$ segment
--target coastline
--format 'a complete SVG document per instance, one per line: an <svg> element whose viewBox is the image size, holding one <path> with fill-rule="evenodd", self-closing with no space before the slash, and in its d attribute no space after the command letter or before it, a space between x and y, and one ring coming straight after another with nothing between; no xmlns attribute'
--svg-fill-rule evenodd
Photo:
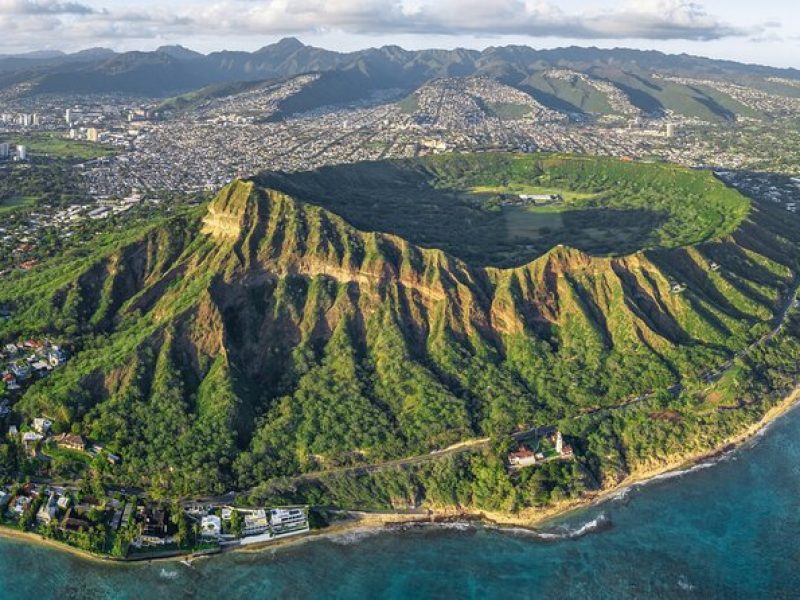
<svg viewBox="0 0 800 600"><path fill-rule="evenodd" d="M65 552L81 558L104 563L115 563L134 562L108 556L100 555L84 550L75 547L65 543L45 537L38 533L26 531L22 531L5 525L0 525L0 538L4 538L27 543L31 543Z"/></svg>
<svg viewBox="0 0 800 600"><path fill-rule="evenodd" d="M395 527L472 521L494 526L499 529L522 528L536 532L538 527L549 521L572 512L598 505L628 490L651 482L671 473L678 474L737 449L767 429L770 424L800 404L800 386L798 386L745 430L729 437L713 448L683 455L659 465L635 471L615 485L545 509L526 509L519 514L464 510L456 507L432 509L424 513L371 512L353 510L341 510L346 517L322 529L311 530L306 534L244 546L231 546L214 553L187 553L138 559L120 558L95 554L43 536L33 532L24 532L0 524L0 537L38 544L53 549L63 551L84 559L115 565L157 562L188 562L215 554L240 553L259 553L272 549L323 539L329 539L355 533L375 533Z"/></svg>
<svg viewBox="0 0 800 600"><path fill-rule="evenodd" d="M651 468L637 470L615 485L545 509L527 509L518 514L466 510L455 507L432 509L429 514L373 513L358 511L347 511L355 520L339 524L335 532L330 528L318 531L320 535L327 534L331 537L358 530L366 530L396 525L406 525L472 521L481 522L502 528L524 528L534 531L543 524L566 514L600 504L628 490L657 480L665 475L672 473L677 474L736 450L763 432L773 422L800 404L800 385L764 414L760 419L741 432L726 438L713 448L686 454ZM305 537L286 541L294 542L309 538Z"/></svg>
<svg viewBox="0 0 800 600"><path fill-rule="evenodd" d="M584 496L543 510L527 509L518 515L485 511L463 514L472 518L479 517L493 525L533 528L553 519L573 511L597 505L632 488L652 482L670 473L680 473L705 462L719 457L737 449L761 433L773 422L800 404L800 386L797 386L758 420L743 431L727 438L713 448L690 453L649 468L637 470L615 485Z"/></svg>

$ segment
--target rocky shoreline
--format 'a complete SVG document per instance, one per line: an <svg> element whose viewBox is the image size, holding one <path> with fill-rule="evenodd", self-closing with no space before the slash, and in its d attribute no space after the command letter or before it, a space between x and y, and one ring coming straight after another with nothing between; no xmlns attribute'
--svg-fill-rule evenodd
<svg viewBox="0 0 800 600"><path fill-rule="evenodd" d="M166 556L120 558L94 554L42 536L32 532L24 532L0 525L0 537L38 544L86 559L111 564L128 564L157 561L188 562L201 558L229 552L252 553L322 539L332 539L356 533L378 533L382 531L401 531L428 526L485 526L501 530L523 530L544 539L560 539L574 537L574 533L554 534L541 530L542 524L571 512L598 505L631 489L670 476L677 476L727 455L766 430L771 423L797 406L800 398L800 386L785 397L781 402L765 413L763 417L744 431L729 438L722 444L710 450L678 457L662 465L633 473L619 483L606 489L544 509L528 509L518 514L498 513L487 511L471 511L458 507L446 507L415 514L386 512L380 513L353 510L341 512L347 516L323 529L313 530L306 534L249 546L235 546L212 552L183 553L179 552ZM602 516L580 528L588 527L587 531L593 531L609 525Z"/></svg>

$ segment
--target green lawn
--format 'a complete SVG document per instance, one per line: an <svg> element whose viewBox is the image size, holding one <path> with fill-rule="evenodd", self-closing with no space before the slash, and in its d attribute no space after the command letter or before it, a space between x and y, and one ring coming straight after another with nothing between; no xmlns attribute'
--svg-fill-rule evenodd
<svg viewBox="0 0 800 600"><path fill-rule="evenodd" d="M33 206L35 204L36 198L31 196L19 196L14 198L0 199L0 215L7 214L21 208L25 208Z"/></svg>
<svg viewBox="0 0 800 600"><path fill-rule="evenodd" d="M593 193L577 192L559 188L533 185L515 182L507 185L499 186L492 186L482 185L469 188L469 192L476 194L521 194L534 195L553 194L560 195L566 203L592 199L598 196Z"/></svg>
<svg viewBox="0 0 800 600"><path fill-rule="evenodd" d="M487 198L497 194L524 194L537 195L552 194L561 196L562 200L548 205L504 206L501 211L508 239L520 243L535 246L542 252L560 242L600 253L607 253L613 248L634 247L644 243L657 224L647 217L637 226L639 212L609 210L590 205L590 201L597 199L599 195L595 193L569 191L562 188L541 186L519 183L510 183L502 186L475 186L469 189L469 195Z"/></svg>
<svg viewBox="0 0 800 600"><path fill-rule="evenodd" d="M48 443L44 449L44 453L52 458L59 458L66 461L79 462L90 464L93 458L89 453L67 448L62 448L53 443Z"/></svg>
<svg viewBox="0 0 800 600"><path fill-rule="evenodd" d="M96 158L110 156L116 153L116 149L106 145L64 138L62 133L46 132L44 133L33 133L22 136L14 136L9 139L9 143L26 145L29 155L69 160L88 160Z"/></svg>
<svg viewBox="0 0 800 600"><path fill-rule="evenodd" d="M522 104L498 102L500 103L489 103L489 108L496 116L502 120L517 120L521 119L533 111L530 106Z"/></svg>
<svg viewBox="0 0 800 600"><path fill-rule="evenodd" d="M613 250L633 250L645 244L649 236L658 225L657 219L653 219L652 213L609 209L599 209L577 210L565 205L535 207L507 206L502 209L502 215L505 222L508 239L520 244L526 244L543 252L557 244L571 245L593 253L606 254Z"/></svg>
<svg viewBox="0 0 800 600"><path fill-rule="evenodd" d="M397 105L404 114L411 114L417 111L419 107L417 98L416 94L412 93L403 99L398 102Z"/></svg>
<svg viewBox="0 0 800 600"><path fill-rule="evenodd" d="M533 241L541 235L543 229L560 230L564 225L560 207L541 207L537 209L532 209L528 207L520 207L511 206L503 208L503 216L505 220L509 238L516 240L529 239Z"/></svg>

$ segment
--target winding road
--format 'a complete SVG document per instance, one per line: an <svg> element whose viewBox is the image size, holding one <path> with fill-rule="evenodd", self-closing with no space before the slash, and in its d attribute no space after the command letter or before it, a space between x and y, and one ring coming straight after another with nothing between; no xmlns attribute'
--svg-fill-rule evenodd
<svg viewBox="0 0 800 600"><path fill-rule="evenodd" d="M462 441L447 447L424 454L417 455L375 463L327 469L274 480L290 485L317 480L322 477L344 474L367 474L398 467L419 464L446 456L475 450L488 446L491 440L488 436ZM772 319L772 329L738 352L730 359L721 365L708 371L699 378L707 385L717 381L734 366L735 359L743 357L755 348L773 339L784 327L792 308L796 306L797 298L800 287L800 275L794 279L791 290ZM571 418L576 419L599 413L624 409L653 398L657 392L649 392L614 406L590 409ZM240 493L231 491L219 496L210 496L188 500L183 503L231 504L238 495L246 495L258 488L253 488ZM554 426L543 426L510 434L517 441L532 435L554 429ZM138 487L109 486L109 490L146 496L146 490ZM68 487L76 487L78 482L58 482L42 478L33 478L33 482ZM674 395L681 393L685 388L682 383L677 383L665 390Z"/></svg>
<svg viewBox="0 0 800 600"><path fill-rule="evenodd" d="M342 474L367 474L397 467L418 464L448 455L471 451L488 446L490 438L485 437L462 441L442 449L423 454L371 464L349 466L317 471L282 479L287 485L317 480L321 477ZM792 287L772 319L773 328L743 349L735 353L733 357L724 363L700 376L700 380L707 384L716 382L733 367L736 359L744 356L757 347L773 339L783 328L797 299L800 288L800 276L795 276ZM578 419L589 415L625 409L655 397L658 392L649 392L614 406L590 409L571 418ZM512 438L519 440L541 431L554 428L550 426L533 428L511 434ZM679 382L666 389L671 395L679 395L686 387Z"/></svg>

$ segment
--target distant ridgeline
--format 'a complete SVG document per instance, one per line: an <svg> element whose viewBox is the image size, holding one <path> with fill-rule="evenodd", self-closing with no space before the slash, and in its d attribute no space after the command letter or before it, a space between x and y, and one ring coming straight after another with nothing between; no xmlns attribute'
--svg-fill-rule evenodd
<svg viewBox="0 0 800 600"><path fill-rule="evenodd" d="M13 318L0 323L0 341L35 333L69 335L79 350L64 368L32 386L14 408L30 416L47 415L62 427L72 427L123 457L105 477L118 483L154 486L174 495L259 486L259 496L346 505L387 506L399 499L509 510L552 502L616 480L644 465L717 441L763 414L795 368L775 362L796 354L793 322L753 358L738 358L734 369L713 385L713 397L698 393L706 373L770 330L798 270L800 227L792 214L748 200L707 173L672 166L564 156L483 154L359 164L294 174L272 173L230 184L196 214L168 218L6 279L0 289L0 306L13 306ZM504 466L507 433L556 423L575 449L575 461L556 461L510 476ZM285 479L305 473L423 454L483 435L498 440L492 446L380 472ZM565 201L553 213L533 207L485 207L485 188L523 194L530 189L558 189ZM518 220L554 216L562 220L540 235L538 225L512 235ZM621 411L602 411L658 390L653 398ZM666 393L678 381L684 393Z"/></svg>
<svg viewBox="0 0 800 600"><path fill-rule="evenodd" d="M59 94L123 94L156 97L184 94L163 105L164 110L183 110L221 96L243 92L256 86L312 74L320 76L296 95L290 96L275 117L332 105L368 99L378 93L411 94L402 107L414 107L413 93L440 78L485 77L509 86L528 96L528 101L566 116L605 115L625 116L674 114L710 122L731 122L739 117L772 119L776 115L758 99L772 93L785 98L798 98L798 71L650 51L574 47L539 50L523 46L490 47L482 51L427 49L410 52L394 45L342 53L305 45L290 37L252 52L221 51L205 55L175 46L161 47L154 51L117 53L103 48L69 54L0 56L0 89L14 95ZM501 118L517 118L526 111L525 105L514 103L485 107ZM742 95L741 85L753 89L757 96Z"/></svg>

